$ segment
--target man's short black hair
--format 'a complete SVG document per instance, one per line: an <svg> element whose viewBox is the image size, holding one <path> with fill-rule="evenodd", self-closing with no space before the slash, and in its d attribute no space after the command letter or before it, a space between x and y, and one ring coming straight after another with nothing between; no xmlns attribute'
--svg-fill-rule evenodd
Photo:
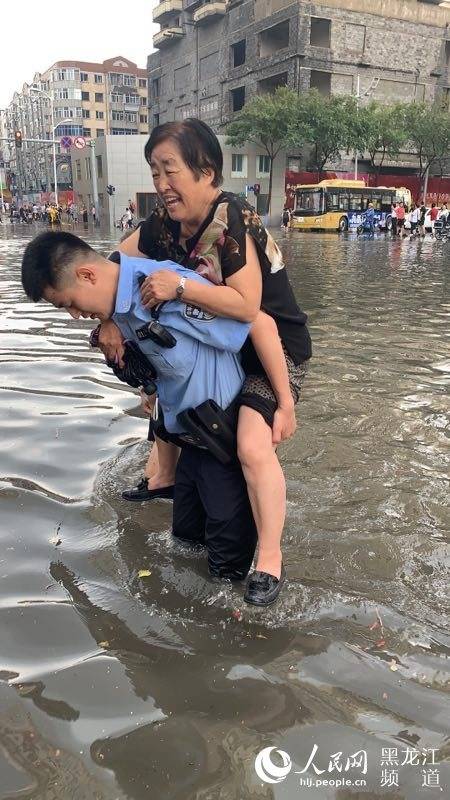
<svg viewBox="0 0 450 800"><path fill-rule="evenodd" d="M208 168L214 172L213 187L219 187L223 181L223 155L219 141L210 127L201 120L194 118L188 118L184 120L164 123L154 128L145 146L145 158L150 165L153 149L162 142L172 138L177 143L184 161L198 179Z"/></svg>
<svg viewBox="0 0 450 800"><path fill-rule="evenodd" d="M56 289L61 285L63 275L74 262L82 256L86 257L96 252L80 238L70 232L60 231L48 231L38 235L26 247L22 261L22 284L25 292L29 298L36 302L42 299L45 289L49 287Z"/></svg>

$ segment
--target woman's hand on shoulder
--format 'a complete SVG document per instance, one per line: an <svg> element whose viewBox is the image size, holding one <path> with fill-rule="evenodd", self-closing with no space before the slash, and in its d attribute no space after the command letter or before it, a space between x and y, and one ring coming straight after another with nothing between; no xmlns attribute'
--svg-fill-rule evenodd
<svg viewBox="0 0 450 800"><path fill-rule="evenodd" d="M99 335L98 345L108 362L117 362L120 367L124 368L124 355L125 351L124 344L124 340L121 332L117 325L111 320L107 320L101 323Z"/></svg>
<svg viewBox="0 0 450 800"><path fill-rule="evenodd" d="M145 308L151 308L160 303L177 298L176 291L180 283L180 277L175 271L169 270L158 270L147 277L143 283L141 289L141 300Z"/></svg>

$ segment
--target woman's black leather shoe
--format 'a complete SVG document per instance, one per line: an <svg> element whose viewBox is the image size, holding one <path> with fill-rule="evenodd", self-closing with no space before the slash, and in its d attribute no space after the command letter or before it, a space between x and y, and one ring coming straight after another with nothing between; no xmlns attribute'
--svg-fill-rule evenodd
<svg viewBox="0 0 450 800"><path fill-rule="evenodd" d="M244 601L249 604L260 606L267 606L274 602L277 598L280 592L285 579L285 571L282 564L280 579L266 572L260 571L253 572L248 579L246 589L244 596Z"/></svg>
<svg viewBox="0 0 450 800"><path fill-rule="evenodd" d="M162 488L152 489L148 489L148 478L143 478L135 488L123 492L122 496L125 500L132 501L146 501L156 499L173 499L174 493L174 485Z"/></svg>

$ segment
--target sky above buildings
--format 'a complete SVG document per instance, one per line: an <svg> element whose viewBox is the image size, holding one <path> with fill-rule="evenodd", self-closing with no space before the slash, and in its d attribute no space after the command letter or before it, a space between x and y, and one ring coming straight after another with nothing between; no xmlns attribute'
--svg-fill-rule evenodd
<svg viewBox="0 0 450 800"><path fill-rule="evenodd" d="M20 91L24 82L31 83L35 72L42 72L58 60L100 61L120 55L133 61L141 68L145 68L148 54L153 50L152 35L159 28L152 23L152 9L158 0L92 0L76 3L71 0L61 0L50 4L26 0L0 3L0 28L2 32L0 55L0 108L6 107L12 99L14 91Z"/></svg>

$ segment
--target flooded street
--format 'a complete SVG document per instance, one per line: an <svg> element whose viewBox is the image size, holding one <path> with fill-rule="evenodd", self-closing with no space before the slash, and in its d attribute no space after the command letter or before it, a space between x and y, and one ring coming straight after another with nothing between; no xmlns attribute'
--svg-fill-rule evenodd
<svg viewBox="0 0 450 800"><path fill-rule="evenodd" d="M170 536L171 505L165 501L137 505L121 500L120 493L140 478L148 449L138 395L115 378L87 341L92 324L47 305L27 302L20 285L20 262L25 242L37 231L27 226L15 231L0 225L1 425L0 511L1 517L0 614L0 800L126 800L266 800L381 798L395 800L449 797L448 598L449 472L448 427L450 362L449 329L450 243L427 240L422 242L277 232L300 304L309 316L314 352L299 409L297 435L279 450L288 481L288 515L283 540L288 580L280 601L267 611L245 606L242 587L210 582L204 555L184 551ZM269 746L289 754L289 770L269 783L255 772L255 756ZM115 241L90 233L90 243L109 253ZM351 755L365 751L368 771L348 763ZM264 768L287 766L282 755L274 753ZM389 782L382 770L397 773L397 783ZM330 785L311 786L319 777ZM341 769L331 764L339 752Z"/></svg>

